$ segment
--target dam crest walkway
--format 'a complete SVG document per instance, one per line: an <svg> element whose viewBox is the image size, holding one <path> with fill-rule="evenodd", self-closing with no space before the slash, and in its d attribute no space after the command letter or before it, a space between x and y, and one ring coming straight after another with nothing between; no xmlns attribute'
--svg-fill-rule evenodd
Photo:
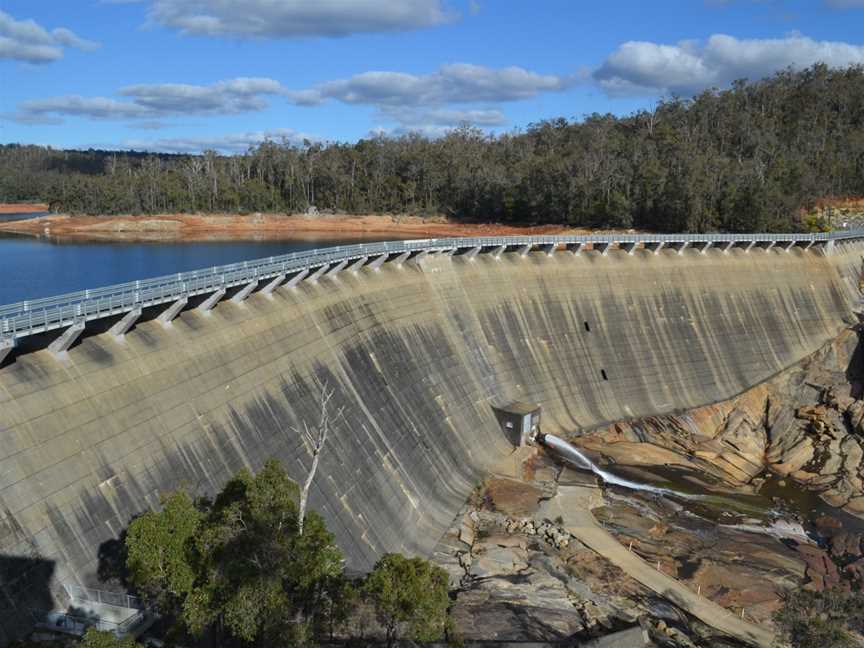
<svg viewBox="0 0 864 648"><path fill-rule="evenodd" d="M797 234L614 234L485 237L407 240L329 247L74 292L57 296L0 306L0 364L13 351L22 339L55 331L61 332L47 347L54 354L61 358L92 321L120 317L108 333L121 340L142 315L143 309L165 306L156 319L167 327L186 308L191 298L207 296L196 308L207 313L232 291L231 301L239 304L257 290L270 298L277 288L295 286L302 281L312 281L344 271L355 272L364 267L378 270L385 262L397 265L417 261L430 254L475 258L479 253L498 257L505 252L525 255L538 249L550 256L561 250L577 255L587 250L606 255L612 248L633 254L639 249L658 254L663 250L675 250L680 254L689 248L704 253L712 248L727 253L736 247L747 253L754 249L791 251L792 247L831 255L836 245L864 240L864 229L831 233Z"/></svg>

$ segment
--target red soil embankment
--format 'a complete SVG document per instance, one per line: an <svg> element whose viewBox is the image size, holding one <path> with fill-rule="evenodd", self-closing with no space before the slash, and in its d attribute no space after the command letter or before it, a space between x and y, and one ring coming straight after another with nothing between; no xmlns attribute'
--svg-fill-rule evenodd
<svg viewBox="0 0 864 648"><path fill-rule="evenodd" d="M32 213L48 211L49 207L48 204L42 203L15 204L13 203L0 203L0 214L21 213Z"/></svg>
<svg viewBox="0 0 864 648"><path fill-rule="evenodd" d="M419 238L572 233L576 230L557 225L522 227L492 223L458 223L441 217L428 219L416 216L364 215L290 215L268 214L234 215L170 214L151 216L82 216L51 215L23 221L0 223L0 231L65 238L116 240L154 240L191 241L233 239L354 238L372 237Z"/></svg>

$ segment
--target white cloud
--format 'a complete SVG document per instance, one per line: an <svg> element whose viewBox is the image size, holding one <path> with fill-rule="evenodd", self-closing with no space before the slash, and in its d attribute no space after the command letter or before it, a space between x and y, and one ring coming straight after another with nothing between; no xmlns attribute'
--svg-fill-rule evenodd
<svg viewBox="0 0 864 648"><path fill-rule="evenodd" d="M780 39L739 39L728 35L719 34L711 36L704 45L694 41L683 41L674 46L633 40L618 47L593 74L594 79L609 95L673 93L689 95L710 87L721 87L736 79L743 78L758 80L787 67L799 69L821 62L833 67L844 67L856 64L864 64L864 47L843 42L819 41L796 34Z"/></svg>
<svg viewBox="0 0 864 648"><path fill-rule="evenodd" d="M57 28L50 32L33 20L17 20L0 9L0 59L8 59L39 64L55 61L63 57L63 47L69 47L89 51L99 47L98 43L81 38L67 28Z"/></svg>
<svg viewBox="0 0 864 648"><path fill-rule="evenodd" d="M465 124L488 127L505 125L507 120L503 112L497 109L486 109L456 110L450 109L428 110L398 107L383 107L380 112L381 117L397 122L403 130L420 130L428 126L450 128Z"/></svg>
<svg viewBox="0 0 864 648"><path fill-rule="evenodd" d="M149 21L180 30L183 34L254 38L338 37L358 33L395 32L435 26L453 20L456 16L445 10L440 0L150 0Z"/></svg>
<svg viewBox="0 0 864 648"><path fill-rule="evenodd" d="M281 128L269 130L239 133L216 136L180 138L166 138L154 140L126 140L123 144L124 148L142 151L173 153L184 153L195 154L209 149L228 154L236 154L245 152L251 147L268 140L277 141L286 141L296 145L302 145L304 140L320 142L319 138L290 129Z"/></svg>
<svg viewBox="0 0 864 648"><path fill-rule="evenodd" d="M418 75L388 71L372 71L358 74L347 79L330 81L310 89L288 92L287 96L298 105L317 105L328 99L334 99L344 103L386 106L425 105L433 104L513 101L531 98L543 92L563 91L573 83L573 79L552 75L542 75L517 67L495 69L477 65L459 63L442 66L432 74Z"/></svg>
<svg viewBox="0 0 864 648"><path fill-rule="evenodd" d="M225 115L259 111L267 107L266 96L283 94L285 90L278 81L265 78L237 78L208 85L172 84L142 84L124 87L117 94L130 99L122 100L106 97L86 97L71 95L26 101L19 104L17 113L5 118L22 123L37 123L34 119L68 116L84 117L92 119L140 119L150 123L160 118L190 115Z"/></svg>
<svg viewBox="0 0 864 648"><path fill-rule="evenodd" d="M561 92L579 81L577 75L571 76L544 75L518 67L494 68L464 63L442 65L432 73L419 75L392 71L368 71L348 78L325 82L311 88L284 92L289 100L299 106L316 106L330 100L352 105L367 105L377 107L379 117L386 122L395 122L397 127L383 127L383 132L401 133L410 131L439 135L462 123L485 127L500 126L506 123L506 117L494 104L530 99L544 92ZM466 108L453 107L475 104Z"/></svg>
<svg viewBox="0 0 864 648"><path fill-rule="evenodd" d="M158 114L230 114L261 110L267 106L264 96L280 94L285 90L278 81L266 78L238 78L231 80L218 82L208 86L185 84L145 84L128 86L120 90L119 95L133 98L135 105Z"/></svg>

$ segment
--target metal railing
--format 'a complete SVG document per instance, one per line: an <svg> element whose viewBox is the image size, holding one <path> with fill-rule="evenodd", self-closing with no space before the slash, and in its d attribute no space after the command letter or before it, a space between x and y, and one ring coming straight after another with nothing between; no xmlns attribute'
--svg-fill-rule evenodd
<svg viewBox="0 0 864 648"><path fill-rule="evenodd" d="M38 627L66 632L71 634L82 635L92 626L101 631L109 631L120 637L127 635L137 626L145 621L147 614L145 610L138 610L122 621L117 622L94 616L76 614L71 612L33 612L33 623Z"/></svg>
<svg viewBox="0 0 864 648"><path fill-rule="evenodd" d="M64 587L69 597L74 601L84 601L119 607L139 610L143 610L147 607L142 599L138 597L124 593L118 592L114 592L65 584Z"/></svg>
<svg viewBox="0 0 864 648"><path fill-rule="evenodd" d="M81 291L40 299L0 306L0 347L23 337L128 312L134 309L158 305L272 278L280 275L328 266L345 261L385 254L394 255L424 251L434 252L457 249L554 245L623 245L749 243L823 244L832 241L864 239L864 230L833 233L801 234L671 234L658 235L630 234L606 234L563 236L503 236L396 241L331 247L271 257Z"/></svg>
<svg viewBox="0 0 864 648"><path fill-rule="evenodd" d="M142 599L125 593L114 592L65 584L63 586L70 600L67 611L30 611L35 625L48 629L57 630L82 636L88 628L93 627L99 630L112 632L119 637L126 635L147 619L148 608ZM120 620L109 619L95 612L84 609L89 604L114 607L128 611L128 616Z"/></svg>

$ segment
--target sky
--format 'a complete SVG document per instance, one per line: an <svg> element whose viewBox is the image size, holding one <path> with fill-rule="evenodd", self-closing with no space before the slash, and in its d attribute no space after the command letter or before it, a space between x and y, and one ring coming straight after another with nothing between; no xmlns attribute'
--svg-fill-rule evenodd
<svg viewBox="0 0 864 648"><path fill-rule="evenodd" d="M237 154L264 140L352 142L381 133L395 135L415 131L434 137L466 122L493 134L524 129L533 122L560 117L578 119L595 112L625 114L652 107L662 97L691 95L707 88L722 88L738 78L759 79L786 67L801 68L820 61L839 68L864 62L864 0L532 0L0 0L0 142L49 145L58 148L106 148L188 153L208 149Z"/></svg>

